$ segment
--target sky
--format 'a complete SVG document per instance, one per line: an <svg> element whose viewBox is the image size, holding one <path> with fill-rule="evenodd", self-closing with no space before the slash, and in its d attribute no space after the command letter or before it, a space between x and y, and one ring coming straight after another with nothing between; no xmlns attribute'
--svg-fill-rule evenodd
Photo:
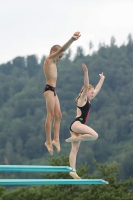
<svg viewBox="0 0 133 200"><path fill-rule="evenodd" d="M119 46L127 42L127 37L130 32L133 36L133 0L0 0L0 64L5 63L12 60L18 56L26 56L34 54L38 56L38 59L41 59L43 55L48 55L51 47L56 44L62 45L68 41L76 31L80 31L81 37L71 45L71 49L73 54L74 55L78 46L82 46L86 55L89 53L89 42L92 41L93 45L93 50L97 50L100 42L109 45L111 37L114 36L116 40L116 44Z"/></svg>

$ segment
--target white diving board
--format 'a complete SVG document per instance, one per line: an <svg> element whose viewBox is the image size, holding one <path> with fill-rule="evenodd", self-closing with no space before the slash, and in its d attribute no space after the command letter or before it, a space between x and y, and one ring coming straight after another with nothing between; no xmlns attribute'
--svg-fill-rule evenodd
<svg viewBox="0 0 133 200"><path fill-rule="evenodd" d="M76 185L74 184L78 185L82 185L81 184L83 185L86 184L84 185L97 184L108 184L108 182L101 179L0 179L0 185L7 186L15 185L13 186L22 185L20 186L29 185Z"/></svg>
<svg viewBox="0 0 133 200"><path fill-rule="evenodd" d="M0 172L75 172L75 170L70 167L66 166L42 166L26 165L0 165Z"/></svg>

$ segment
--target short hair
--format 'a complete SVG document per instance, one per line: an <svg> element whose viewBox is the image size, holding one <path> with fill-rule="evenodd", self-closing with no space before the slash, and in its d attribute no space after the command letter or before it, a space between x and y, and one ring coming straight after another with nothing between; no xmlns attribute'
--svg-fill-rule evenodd
<svg viewBox="0 0 133 200"><path fill-rule="evenodd" d="M59 45L55 45L51 47L50 52L51 53L53 51L57 51L62 47Z"/></svg>

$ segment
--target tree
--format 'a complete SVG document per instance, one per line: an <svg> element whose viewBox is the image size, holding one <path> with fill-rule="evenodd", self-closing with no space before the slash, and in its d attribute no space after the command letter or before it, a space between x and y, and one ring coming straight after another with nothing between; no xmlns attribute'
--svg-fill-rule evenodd
<svg viewBox="0 0 133 200"><path fill-rule="evenodd" d="M7 141L5 151L5 158L7 161L6 165L7 164L12 164L13 158L13 147L11 143L12 142Z"/></svg>
<svg viewBox="0 0 133 200"><path fill-rule="evenodd" d="M8 63L0 65L0 72L4 73L4 74L8 75L12 73L12 66L11 62L8 62Z"/></svg>
<svg viewBox="0 0 133 200"><path fill-rule="evenodd" d="M127 38L128 40L128 44L131 44L129 45L133 44L133 39L131 34L129 34Z"/></svg>
<svg viewBox="0 0 133 200"><path fill-rule="evenodd" d="M91 54L92 47L93 49L93 44L91 40L89 43L89 51Z"/></svg>
<svg viewBox="0 0 133 200"><path fill-rule="evenodd" d="M116 40L112 35L111 40L110 44L112 48L115 44Z"/></svg>
<svg viewBox="0 0 133 200"><path fill-rule="evenodd" d="M133 198L133 179L129 179L124 181L117 181L117 176L118 178L119 172L118 165L115 163L111 165L97 163L96 160L93 161L97 169L97 173L95 174L90 174L88 173L89 167L86 163L78 168L77 172L82 178L91 179L100 178L104 179L110 183L107 185L89 185L85 186L77 185L56 185L48 186L32 187L28 187L18 188L17 190L9 192L10 193L4 193L1 198L1 200L24 200L22 199L29 200L29 199L36 200L44 200L42 199L49 200L57 200L62 199L69 200L73 199L74 200L97 200L95 199L102 200L132 200ZM71 178L68 173L48 173L44 175L43 174L43 178L54 179L67 178L71 179ZM68 157L66 157L62 156L55 159L51 159L50 161L50 165L57 166L68 165Z"/></svg>
<svg viewBox="0 0 133 200"><path fill-rule="evenodd" d="M89 68L89 73L90 83L95 86L99 80L99 73L104 72L106 78L104 83L100 92L92 102L92 110L89 118L88 125L98 132L99 136L98 140L94 143L81 143L78 160L79 165L86 161L90 164L93 156L99 162L108 162L115 160L120 163L127 164L127 168L130 167L130 161L126 160L126 152L130 150L127 148L133 144L133 126L132 119L133 107L132 98L133 94L132 85L133 63L133 47L131 35L129 44L118 47L115 44L113 47L102 45L101 48L90 56L83 56L82 49L74 61L74 62L65 57L59 63L58 70L57 93L59 97L63 115L61 123L60 136L62 151L65 155L68 155L68 150L71 146L65 143L65 139L70 136L69 131L69 127L75 116L76 107L75 100L83 84L83 73L81 65L84 61ZM44 126L46 115L46 107L43 95L43 90L46 84L42 66L38 62L36 56L30 56L28 59L28 63L27 67L22 67L24 58L18 57L13 61L0 66L0 139L0 164L4 163L4 154L7 141L11 142L13 149L12 160L12 164L16 164L16 154L19 161L19 163L25 164L26 162L39 164L44 161L44 156L48 157L47 150L44 146L45 137ZM132 170L124 168L121 172L120 177L127 177L132 176ZM93 167L91 167L92 173L95 171ZM7 163L7 158L5 158L5 163ZM83 57L79 58L81 54ZM21 143L19 139L23 140Z"/></svg>
<svg viewBox="0 0 133 200"><path fill-rule="evenodd" d="M75 59L78 58L78 59L82 59L84 56L83 48L79 46L78 48L77 46L77 50Z"/></svg>
<svg viewBox="0 0 133 200"><path fill-rule="evenodd" d="M27 59L27 70L30 78L31 77L33 76L38 72L39 68L37 58L35 55L30 55L32 56L28 56Z"/></svg>
<svg viewBox="0 0 133 200"><path fill-rule="evenodd" d="M13 66L16 67L20 68L20 69L24 70L26 66L25 59L24 57L15 57L17 58L13 59Z"/></svg>
<svg viewBox="0 0 133 200"><path fill-rule="evenodd" d="M40 66L43 67L45 59L46 59L46 56L43 56L41 59Z"/></svg>

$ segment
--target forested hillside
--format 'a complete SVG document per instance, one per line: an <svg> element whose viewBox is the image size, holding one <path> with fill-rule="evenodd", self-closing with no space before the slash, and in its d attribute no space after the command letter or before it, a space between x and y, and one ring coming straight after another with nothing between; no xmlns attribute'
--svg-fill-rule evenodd
<svg viewBox="0 0 133 200"><path fill-rule="evenodd" d="M105 82L100 92L92 102L92 107L91 114L87 123L91 127L98 132L99 136L98 140L94 142L82 142L77 159L78 167L82 163L86 162L91 166L90 171L91 172L95 171L91 160L94 158L99 162L104 163L111 163L115 161L120 164L121 178L127 178L133 175L133 117L133 41L131 35L129 35L127 45L123 45L119 47L115 44L114 38L112 37L110 47L103 44L99 45L99 50L91 55L84 55L82 47L77 47L77 54L72 62L70 59L71 53L66 54L62 61L58 65L58 72L57 93L59 97L63 116L62 118L60 135L61 145L61 151L60 155L64 154L68 157L71 146L68 144L63 141L69 137L69 128L70 124L75 117L76 105L75 100L83 84L83 73L81 65L84 62L87 66L89 70L90 83L95 86L99 80L99 73L103 72L105 75ZM38 61L37 56L31 55L26 58L22 57L17 57L10 62L0 65L0 164L47 164L50 156L47 152L47 150L44 145L45 138L44 125L46 116L45 101L43 95L43 89L45 86L45 78L43 72L43 63L45 56L42 58L41 62ZM54 156L57 156L56 150Z"/></svg>

